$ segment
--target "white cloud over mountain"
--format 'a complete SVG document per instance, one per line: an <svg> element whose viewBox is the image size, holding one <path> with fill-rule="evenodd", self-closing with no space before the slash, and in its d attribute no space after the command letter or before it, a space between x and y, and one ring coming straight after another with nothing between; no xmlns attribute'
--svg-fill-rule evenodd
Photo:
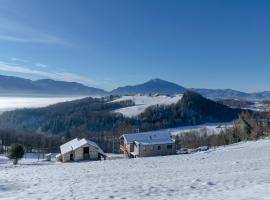
<svg viewBox="0 0 270 200"><path fill-rule="evenodd" d="M23 66L21 65L3 62L0 61L0 71L6 72L23 74L32 75L37 77L46 78L57 80L72 82L76 82L91 86L92 85L97 85L97 83L95 81L83 76L73 73L62 71L45 71L45 67L44 70L36 69L31 68L27 66Z"/></svg>

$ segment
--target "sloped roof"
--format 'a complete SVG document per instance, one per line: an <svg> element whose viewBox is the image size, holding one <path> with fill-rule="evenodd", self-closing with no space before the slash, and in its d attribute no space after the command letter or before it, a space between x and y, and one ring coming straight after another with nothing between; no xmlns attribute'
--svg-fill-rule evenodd
<svg viewBox="0 0 270 200"><path fill-rule="evenodd" d="M156 144L173 143L174 141L170 133L166 132L146 132L144 133L139 133L125 134L121 136L125 139L125 140L127 144L130 144L135 142L141 144Z"/></svg>
<svg viewBox="0 0 270 200"><path fill-rule="evenodd" d="M64 154L73 150L74 150L74 146L75 146L77 142L78 144L79 139L78 141L78 138L76 138L60 146L61 155L62 154Z"/></svg>
<svg viewBox="0 0 270 200"><path fill-rule="evenodd" d="M84 138L80 140L77 138L74 139L60 146L61 154L64 154L77 149L87 144L93 146L100 154L105 155L104 151L94 142L86 139Z"/></svg>
<svg viewBox="0 0 270 200"><path fill-rule="evenodd" d="M171 138L160 138L158 139L151 139L143 141L133 141L137 144L147 145L160 144L170 144L175 142L176 141Z"/></svg>

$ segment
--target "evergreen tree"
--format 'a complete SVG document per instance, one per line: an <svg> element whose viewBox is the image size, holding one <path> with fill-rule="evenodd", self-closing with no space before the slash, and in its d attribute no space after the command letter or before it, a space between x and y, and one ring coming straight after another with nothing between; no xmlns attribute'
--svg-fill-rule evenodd
<svg viewBox="0 0 270 200"><path fill-rule="evenodd" d="M23 158L24 153L24 149L22 145L16 144L15 144L11 145L11 146L8 153L8 158L13 161L14 166L15 165L17 164L19 159Z"/></svg>

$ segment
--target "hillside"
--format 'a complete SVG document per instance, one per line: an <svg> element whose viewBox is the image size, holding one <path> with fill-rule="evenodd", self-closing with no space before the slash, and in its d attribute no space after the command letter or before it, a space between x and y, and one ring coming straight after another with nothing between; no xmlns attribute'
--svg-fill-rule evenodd
<svg viewBox="0 0 270 200"><path fill-rule="evenodd" d="M202 95L207 98L214 99L212 100L227 99L241 100L250 101L260 101L270 99L270 92L268 91L258 92L252 93L248 93L230 89L215 89L191 88L190 90L198 93Z"/></svg>
<svg viewBox="0 0 270 200"><path fill-rule="evenodd" d="M145 83L132 86L130 86L120 87L112 91L111 90L111 94L118 95L124 95L129 94L127 95L142 94L147 94L151 93L153 94L157 93L162 94L172 94L170 95L177 94L181 94L185 92L186 90L185 88L174 83L173 83L159 79L154 79Z"/></svg>
<svg viewBox="0 0 270 200"><path fill-rule="evenodd" d="M35 159L22 159L21 164L15 167L11 167L12 164L7 162L5 158L0 156L0 171L2 172L0 182L1 186L0 191L0 200L19 199L78 199L82 200L95 199L132 199L136 200L147 199L200 200L208 200L227 199L225 200L246 199L269 199L270 185L270 172L269 168L270 158L269 154L270 150L270 140L258 140L260 141L234 144L229 146L216 148L206 152L200 152L192 154L147 158L111 160L92 162L86 162L62 164L51 162L38 161ZM88 184L93 182L96 184Z"/></svg>
<svg viewBox="0 0 270 200"><path fill-rule="evenodd" d="M182 97L182 95L169 96L161 95L156 96L142 95L136 95L132 96L123 96L111 102L120 102L124 101L129 100L134 102L134 105L118 109L113 112L118 113L120 113L124 115L126 117L135 117L144 112L148 107L156 105L170 105L178 102Z"/></svg>
<svg viewBox="0 0 270 200"><path fill-rule="evenodd" d="M214 99L249 99L251 98L251 94L246 93L230 89L203 89L193 88L189 90L191 90L200 94L207 98Z"/></svg>
<svg viewBox="0 0 270 200"><path fill-rule="evenodd" d="M161 105L149 107L145 112L140 115L142 123L142 127L145 129L150 129L150 127L156 129L161 125L165 127L187 126L192 125L196 125L206 123L211 123L228 122L238 118L238 114L243 111L240 109L233 109L226 106L205 98L198 94L193 92L187 92L183 95L182 99L175 104L168 106Z"/></svg>
<svg viewBox="0 0 270 200"><path fill-rule="evenodd" d="M115 112L115 110L134 106L134 102L129 100L117 102L112 102L114 97L106 98L87 98L79 100L57 104L43 108L35 109L25 109L7 112L0 115L0 128L6 128L35 131L46 133L63 134L72 129L79 129L84 132L89 134L107 131L108 135L114 132L118 134L128 131L133 131L137 128L139 128L143 131L189 125L195 125L204 123L227 122L237 118L241 110L239 109L232 109L207 99L193 92L186 92L181 99L177 103L168 105L155 105L149 107L137 117L133 118L127 118L120 114Z"/></svg>
<svg viewBox="0 0 270 200"><path fill-rule="evenodd" d="M109 94L104 90L100 89L83 85L79 83L73 82L57 81L49 79L45 79L34 81L27 79L20 78L16 77L0 75L0 96L10 96L8 95L16 96L23 96L27 95L36 96L44 96L48 95L61 96L82 95L101 96Z"/></svg>
<svg viewBox="0 0 270 200"><path fill-rule="evenodd" d="M227 99L220 99L222 100L217 100L217 102L225 105L232 108L241 108L245 109L246 108L250 108L255 105L255 103L248 101L243 100Z"/></svg>

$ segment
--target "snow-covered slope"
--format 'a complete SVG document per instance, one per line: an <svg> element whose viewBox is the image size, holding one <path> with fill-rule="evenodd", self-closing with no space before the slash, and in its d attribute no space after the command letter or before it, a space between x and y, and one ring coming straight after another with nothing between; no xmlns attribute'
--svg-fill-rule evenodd
<svg viewBox="0 0 270 200"><path fill-rule="evenodd" d="M193 154L162 157L142 158L126 160L114 160L74 163L52 163L42 162L30 163L22 160L23 165L13 166L10 164L0 164L0 200L26 199L78 199L82 200L101 199L131 199L138 200L151 199L202 200L215 200L219 199L234 200L244 200L248 199L265 200L270 199L270 169L269 165L270 161L270 140L261 140L256 142L251 142L236 144L211 150L208 152L200 152Z"/></svg>
<svg viewBox="0 0 270 200"><path fill-rule="evenodd" d="M115 112L121 113L125 116L128 117L132 117L136 116L145 111L145 109L151 106L156 105L169 105L175 103L177 103L182 97L181 93L180 95L170 96L161 95L159 96L137 95L131 96L123 96L120 98L113 101L111 102L119 102L128 100L132 100L133 101L135 105L133 106L123 108L115 110Z"/></svg>

